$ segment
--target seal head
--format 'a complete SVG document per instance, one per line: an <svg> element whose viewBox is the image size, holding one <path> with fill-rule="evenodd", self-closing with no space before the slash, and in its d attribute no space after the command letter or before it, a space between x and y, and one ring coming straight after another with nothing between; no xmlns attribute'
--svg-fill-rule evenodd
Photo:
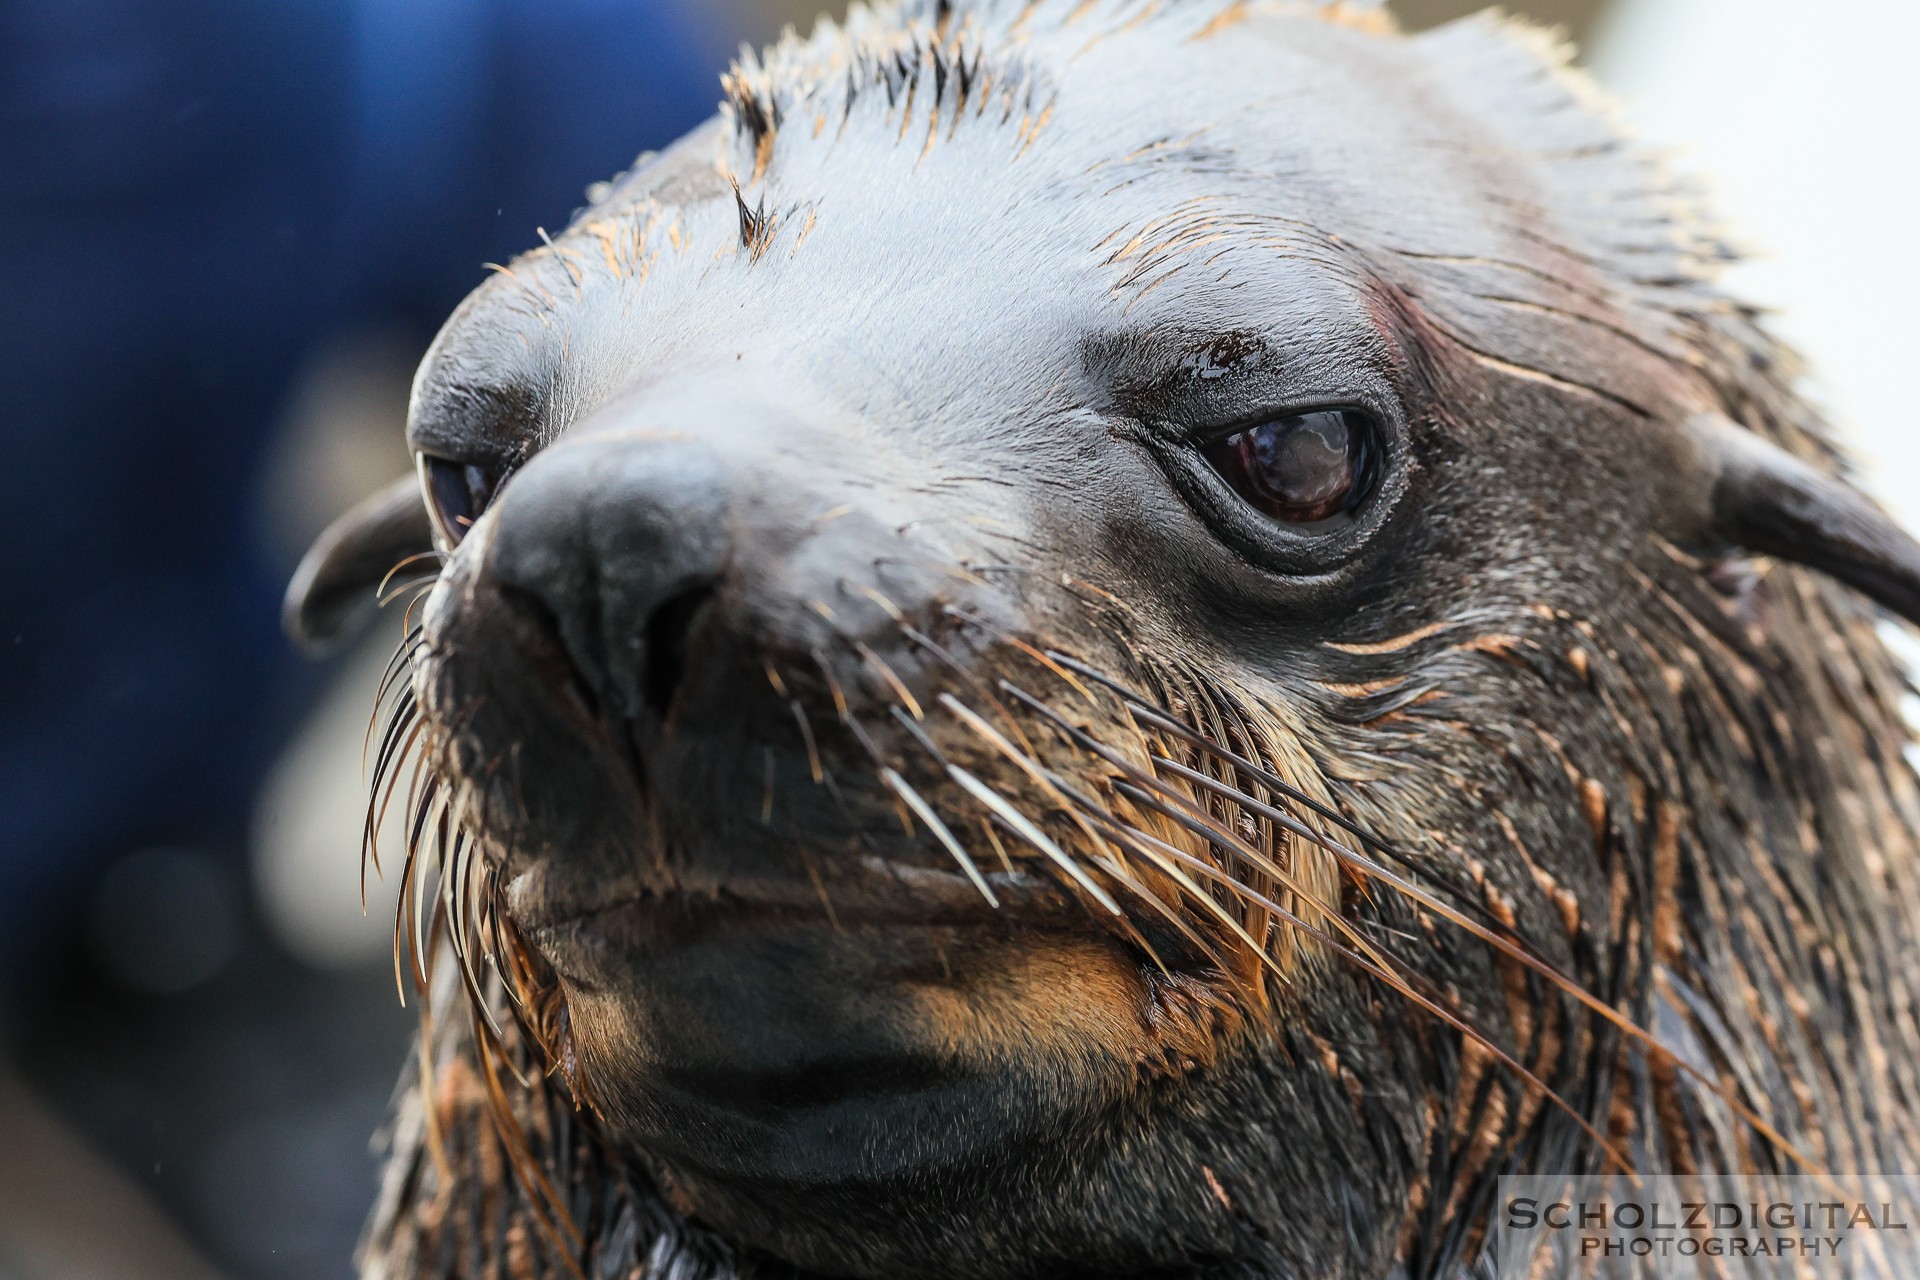
<svg viewBox="0 0 1920 1280"><path fill-rule="evenodd" d="M490 1101L522 1180L522 1245L612 1271L654 1255L837 1276L1443 1275L1475 1253L1496 1176L1575 1165L1787 1168L1807 1144L1866 1168L1920 1153L1886 1058L1912 1041L1905 974L1868 973L1863 938L1912 938L1914 878L1894 674L1855 588L1912 617L1920 550L1844 483L1777 350L1706 282L1715 249L1531 35L1485 18L1410 40L1352 7L980 0L866 11L734 68L724 116L608 187L565 233L497 273L449 321L418 375L409 429L439 562L411 633L382 765L420 743L419 867L439 858L439 918L481 1013L474 1035L436 1034L422 1096ZM494 1237L465 1207L486 1138L425 1120L369 1246L373 1272L420 1274L446 1240ZM396 501L331 536L289 608L324 632L356 567L426 549ZM495 1058L536 1082L516 1094Z"/></svg>

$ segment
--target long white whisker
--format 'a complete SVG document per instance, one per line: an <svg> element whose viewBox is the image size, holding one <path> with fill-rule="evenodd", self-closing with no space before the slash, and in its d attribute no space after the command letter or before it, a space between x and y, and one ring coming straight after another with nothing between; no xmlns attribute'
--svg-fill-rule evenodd
<svg viewBox="0 0 1920 1280"><path fill-rule="evenodd" d="M959 843L951 831L927 802L891 767L882 767L879 774L881 782L906 804L928 827L938 841L948 850L965 873L989 904L997 908L1000 904L980 869Z"/></svg>

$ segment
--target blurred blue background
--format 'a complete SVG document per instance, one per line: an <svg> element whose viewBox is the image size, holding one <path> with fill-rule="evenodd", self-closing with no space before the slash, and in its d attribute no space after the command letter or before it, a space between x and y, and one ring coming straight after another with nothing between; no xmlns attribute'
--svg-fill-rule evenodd
<svg viewBox="0 0 1920 1280"><path fill-rule="evenodd" d="M401 434L410 371L441 320L483 273L566 222L586 190L709 114L732 50L811 17L827 0L0 0L0 1280L343 1277L377 1174L368 1146L404 1052L411 1018L394 999L380 885L365 919L359 909L360 746L376 675L399 634L390 616L367 643L320 666L300 663L277 632L277 601L298 554L331 516L408 468ZM1642 103L1639 122L1718 186L1735 233L1762 252L1734 287L1787 310L1781 326L1833 379L1813 386L1879 467L1868 478L1910 523L1920 521L1920 456L1903 369L1920 338L1914 265L1896 253L1915 201L1920 80L1907 71L1920 10L1881 0L1536 0L1508 6L1587 38L1595 71ZM1480 7L1471 0L1395 0L1403 22L1421 27Z"/></svg>
<svg viewBox="0 0 1920 1280"><path fill-rule="evenodd" d="M225 1272L253 1276L342 1276L372 1184L365 1148L404 1048L407 1022L372 965L313 963L264 920L247 860L260 781L319 693L325 673L301 665L278 633L277 604L298 546L341 501L404 468L392 396L357 475L339 423L290 420L318 365L347 365L347 383L411 361L489 261L504 262L583 201L582 191L712 112L718 72L742 35L763 35L764 14L667 0L9 0L0 7L0 521L0 1020L10 1061L0 1113L0 1269L31 1275Z"/></svg>
<svg viewBox="0 0 1920 1280"><path fill-rule="evenodd" d="M273 615L286 564L258 529L256 491L280 409L304 357L327 335L375 324L422 339L474 283L479 262L509 260L539 224L564 224L586 181L626 166L642 145L668 139L709 113L730 34L705 14L662 0L174 0L11 0L0 16L0 278L6 281L0 385L7 389L0 531L9 566L0 629L12 651L0 669L0 811L8 814L0 937L15 956L32 951L56 894L114 850L232 835L293 691Z"/></svg>

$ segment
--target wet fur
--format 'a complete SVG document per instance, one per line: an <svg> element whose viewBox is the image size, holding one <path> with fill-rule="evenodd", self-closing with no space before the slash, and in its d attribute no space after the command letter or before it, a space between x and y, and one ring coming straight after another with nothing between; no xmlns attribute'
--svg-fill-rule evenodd
<svg viewBox="0 0 1920 1280"><path fill-rule="evenodd" d="M1308 619L1313 661L1281 670L1248 657L1268 640L1186 621L1233 616L1232 601L1140 590L1115 563L1075 564L1034 617L1073 622L1016 636L970 616L908 619L965 672L930 656L910 680L941 753L1019 802L1073 857L1130 868L1139 883L1115 935L1195 950L1208 977L1156 993L1168 1019L1112 1127L1162 1105L1182 1108L1175 1137L1071 1169L1074 1204L1028 1203L1009 1168L976 1167L945 1186L892 1188L879 1204L809 1203L828 1241L786 1236L795 1251L837 1251L842 1274L897 1274L901 1256L943 1256L950 1275L1456 1276L1473 1261L1498 1174L1605 1165L1569 1108L1642 1170L1796 1170L1795 1161L1737 1111L1749 1107L1814 1164L1842 1171L1920 1168L1920 1030L1914 1022L1916 791L1897 703L1907 689L1867 605L1829 580L1786 563L1718 558L1663 523L1656 456L1644 492L1578 471L1536 434L1487 464L1540 475L1536 508L1480 507L1400 548L1337 620ZM1830 471L1840 465L1781 350L1710 282L1722 250L1675 186L1624 145L1543 37L1482 18L1413 41L1444 111L1405 126L1409 151L1491 184L1477 210L1535 246L1529 261L1505 261L1474 230L1388 209L1356 228L1273 228L1217 220L1207 207L1167 210L1098 246L1118 297L1143 297L1172 271L1217 270L1208 246L1274 234L1338 262L1405 337L1400 377L1422 409L1411 425L1438 492L1474 479L1450 446L1483 421L1563 423L1568 454L1601 431L1656 431L1701 407L1718 411ZM504 912L484 844L510 763L462 756L462 727L420 633L412 634L383 763L415 740L436 767L414 803L418 894L429 955L459 941L459 963L442 963L418 1072L403 1082L390 1132L387 1177L361 1259L365 1276L776 1277L803 1274L689 1219L669 1173L614 1140L550 974ZM916 151L987 133L1014 157L1056 141L1049 58L1082 41L1227 39L1253 5L1102 3L915 5L862 17L734 69L720 172L681 181L734 185L742 269L805 253L813 225L844 212L776 179L840 132L890 127ZM556 244L512 265L512 282L469 304L557 317L590 272L641 281L682 234L668 193L625 208L618 183ZM876 770L889 767L957 828L982 816L902 724L869 715L865 741L835 720L835 670L809 671L787 656L772 673L861 813L897 822ZM1541 959L1531 968L1325 848L1326 840L1402 877ZM1077 807L937 704L929 689L960 701L1092 803ZM1127 376L1154 363L1132 338L1093 353L1130 404L1152 407L1158 388ZM1197 136L1112 164L1231 169L1232 154ZM1666 1047L1632 1042L1559 990L1541 966L1569 975ZM1218 867L1247 888L1181 886L1143 836ZM955 1233L932 1209L959 1194L1016 1206ZM1367 954L1484 1036L1484 1045L1351 960ZM1010 833L967 828L970 854L1039 860ZM963 567L1007 554L983 534L928 545ZM1111 1257L1140 1220L1158 1223L1161 1256ZM1297 880L1281 884L1233 847L1235 838ZM1366 842L1303 803L1327 804L1372 839ZM1567 1106L1498 1061L1500 1045ZM862 711L904 700L873 680ZM1291 813L1309 834L1278 828L1259 805ZM468 1011L457 973L500 1025ZM1377 16L1340 10L1328 19L1375 29ZM1471 120L1479 141L1457 141L1446 120Z"/></svg>

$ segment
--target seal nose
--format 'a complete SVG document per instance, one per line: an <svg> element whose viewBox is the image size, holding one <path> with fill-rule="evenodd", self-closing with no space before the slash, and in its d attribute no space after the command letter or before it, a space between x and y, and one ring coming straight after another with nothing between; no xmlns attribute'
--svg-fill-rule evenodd
<svg viewBox="0 0 1920 1280"><path fill-rule="evenodd" d="M576 673L605 711L629 719L665 719L684 671L688 635L719 581L726 552L727 485L718 461L699 448L662 443L659 439L612 435L556 446L531 460L497 498L487 570L500 592L541 617L557 634Z"/></svg>

